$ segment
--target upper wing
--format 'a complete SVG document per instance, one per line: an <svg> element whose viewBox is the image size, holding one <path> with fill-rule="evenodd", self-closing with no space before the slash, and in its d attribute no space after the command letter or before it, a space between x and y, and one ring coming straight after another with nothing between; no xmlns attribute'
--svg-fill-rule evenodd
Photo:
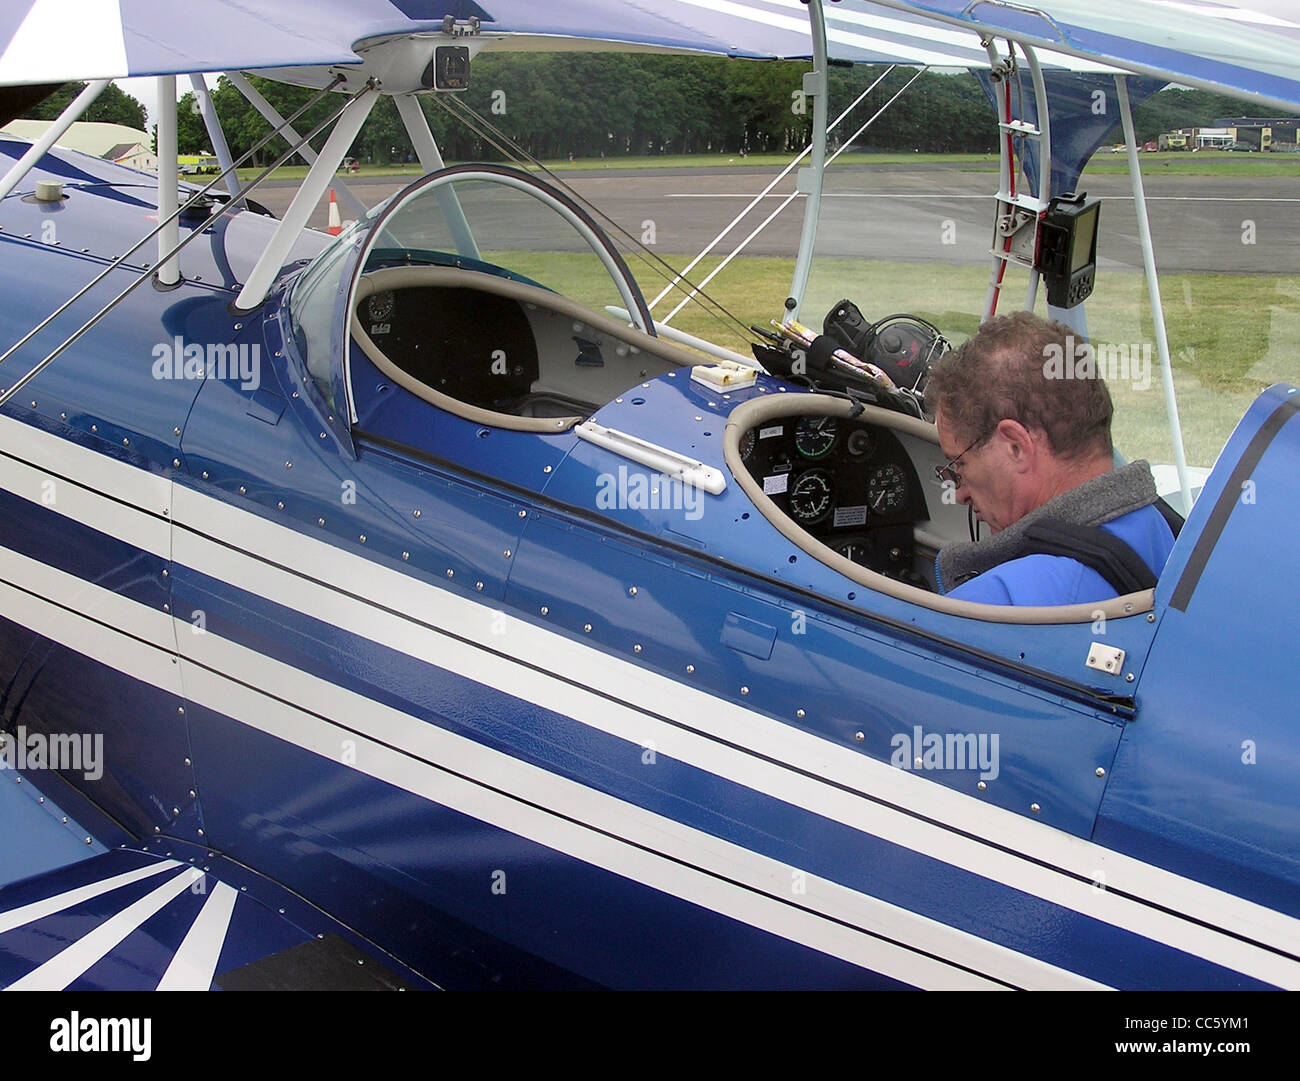
<svg viewBox="0 0 1300 1081"><path fill-rule="evenodd" d="M812 51L807 8L800 0L482 0L346 0L188 0L182 5L154 0L8 0L0 12L0 86L234 70L317 67L359 63L354 44L371 39L440 30L444 15L480 18L483 33L494 47L539 49L632 48L767 58L807 58ZM985 54L971 30L938 27L918 3L915 12L891 11L861 0L827 5L829 49L834 57L857 62L896 62L961 68L984 65ZM1088 70L1099 66L1092 60L1048 55L1045 61Z"/></svg>
<svg viewBox="0 0 1300 1081"><path fill-rule="evenodd" d="M806 6L798 0L549 0L322 0L188 0L182 5L150 0L9 0L0 11L0 85L247 69L356 64L355 43L366 39L439 29L444 14L481 19L486 36L514 35L503 42L507 47L570 48L601 45L759 57L803 58L811 54ZM839 0L825 5L829 51L833 57L860 62L892 61L954 67L984 66L980 33L1012 32L1041 46L1046 64L1093 70L1115 67L1187 83L1232 91L1281 106L1300 105L1294 58L1300 47L1300 23L1292 17L1290 0L1251 0L1249 6L1215 0L1036 0L1037 12L995 0Z"/></svg>
<svg viewBox="0 0 1300 1081"><path fill-rule="evenodd" d="M997 33L1015 32L1017 37L1048 49L1172 81L1251 97L1264 104L1290 110L1300 105L1300 84L1294 59L1300 50L1300 22L1293 0L1248 0L1244 3L1215 0L1030 0L1016 8L997 0L846 0L832 6L848 13L880 11L881 4L904 14L937 16L950 27Z"/></svg>
<svg viewBox="0 0 1300 1081"><path fill-rule="evenodd" d="M387 16L396 27L407 21L387 0L323 0L279 0L267 3L245 3L238 0L188 0L183 4L161 4L153 0L9 0L0 11L0 85L41 83L263 67L286 63L323 64L357 62L351 47L358 18L340 18L345 7L354 8L361 19Z"/></svg>

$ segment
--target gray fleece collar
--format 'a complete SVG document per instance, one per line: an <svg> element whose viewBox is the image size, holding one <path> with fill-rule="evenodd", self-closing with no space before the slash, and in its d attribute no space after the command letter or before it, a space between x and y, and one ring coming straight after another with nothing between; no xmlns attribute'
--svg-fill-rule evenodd
<svg viewBox="0 0 1300 1081"><path fill-rule="evenodd" d="M942 549L937 559L937 571L945 593L975 576L1023 554L1024 530L1038 520L1049 519L1084 526L1099 526L1155 502L1158 497L1147 460L1138 460L1099 476L1066 492L1032 511L1010 526L986 539L956 543Z"/></svg>

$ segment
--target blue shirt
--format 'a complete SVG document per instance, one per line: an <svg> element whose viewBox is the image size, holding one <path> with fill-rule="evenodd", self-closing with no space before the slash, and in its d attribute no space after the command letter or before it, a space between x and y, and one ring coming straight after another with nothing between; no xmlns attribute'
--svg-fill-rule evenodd
<svg viewBox="0 0 1300 1081"><path fill-rule="evenodd" d="M1100 574L1076 560L1061 556L1033 554L1006 562L953 589L947 595L955 599L989 604L1047 606L1095 602L1114 598L1118 594ZM1172 532L1157 508L1151 504L1104 524L1102 528L1128 543L1158 577L1175 543Z"/></svg>

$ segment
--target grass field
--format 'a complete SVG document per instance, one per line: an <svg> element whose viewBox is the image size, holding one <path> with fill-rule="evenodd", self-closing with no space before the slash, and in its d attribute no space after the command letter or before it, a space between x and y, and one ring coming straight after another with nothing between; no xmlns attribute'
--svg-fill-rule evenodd
<svg viewBox="0 0 1300 1081"><path fill-rule="evenodd" d="M566 159L546 160L542 164L548 169L555 172L596 171L607 169L654 169L711 168L731 166L781 168L788 164L792 154L696 154L692 155L659 155L598 158L579 158L571 162ZM855 164L943 163L964 168L998 169L997 155L969 154L880 154L846 153L836 163ZM423 173L417 164L383 166L362 164L357 174L342 174L345 178L350 175L364 176L408 176L414 179ZM283 166L273 174L273 179L302 179L308 172L306 165ZM238 173L241 180L251 179L260 170L240 169Z"/></svg>
<svg viewBox="0 0 1300 1081"><path fill-rule="evenodd" d="M1161 282L1173 375L1189 464L1211 466L1237 421L1262 388L1279 381L1300 385L1300 360L1293 346L1300 337L1300 276L1199 274L1162 276ZM841 297L853 299L870 319L901 311L926 317L957 343L976 330L987 287L986 268L826 259L817 261L800 318L815 326ZM1159 462L1174 461L1146 279L1141 273L1111 271L1102 276L1087 309L1092 343L1119 346L1151 367L1107 380L1116 405L1115 439L1123 454ZM780 313L791 282L793 259L741 257L728 266L706 291L744 323L764 326ZM597 309L618 301L605 273L591 257L499 252L495 260ZM1143 175L1273 176L1300 172L1300 154L1253 154L1206 151L1141 154ZM789 160L779 155L695 155L549 162L548 166L560 171L611 168L671 168L739 165L776 167ZM843 164L920 165L937 163L963 170L992 171L998 167L995 155L845 154ZM726 320L717 319L698 305L690 305L671 321L677 328L747 353L747 345ZM1086 175L1128 173L1124 154L1097 153ZM629 258L647 299L658 294L665 280L643 262ZM1014 310L1023 304L1024 281L1015 277L1003 293L1002 310ZM417 165L361 169L361 176L417 176ZM706 259L691 275L700 281L717 262ZM662 319L681 296L677 293L654 310ZM306 175L302 168L281 169L277 176L291 178ZM686 264L689 256L664 256L675 268ZM1046 314L1041 294L1037 309Z"/></svg>
<svg viewBox="0 0 1300 1081"><path fill-rule="evenodd" d="M1262 389L1275 382L1300 383L1300 357L1293 345L1300 340L1300 276L1205 274L1163 276L1161 283L1175 386L1188 463L1210 467L1242 414ZM842 297L854 299L870 319L905 311L931 320L956 344L976 330L987 286L986 269L828 259L816 264L800 319L818 327L824 314ZM1115 443L1127 457L1172 463L1173 451L1145 276L1135 272L1110 272L1102 277L1088 306L1090 338L1095 345L1123 345L1133 360L1108 383L1116 406ZM793 260L741 257L732 262L705 291L745 323L764 326L779 314L791 280ZM598 309L615 302L606 276L593 258L525 253L493 253L490 257ZM745 341L699 305L691 304L671 321L676 328L747 353ZM664 280L638 260L632 265L648 301L659 292ZM1015 310L1023 304L1025 280L1008 278L1002 310ZM706 259L691 275L700 281L717 262ZM662 318L677 302L671 295L653 313ZM689 257L666 256L670 265L684 266ZM1040 291L1038 312L1047 314Z"/></svg>
<svg viewBox="0 0 1300 1081"><path fill-rule="evenodd" d="M1270 176L1285 175L1300 176L1300 154L1231 153L1219 151L1201 151L1195 154L1187 152L1141 153L1140 166L1144 175ZM608 169L670 169L749 166L782 169L793 155L779 154L729 155L701 154L689 155L633 156L601 159L553 160L542 163L554 172L597 171ZM842 154L832 167L850 165L875 165L888 166L941 164L964 171L997 172L999 158L994 154L853 153ZM1127 155L1101 152L1093 157L1083 176L1128 174ZM418 164L381 166L362 165L357 174L339 173L346 180L348 176L414 178L423 174ZM306 165L284 166L271 175L273 179L302 179L308 172ZM241 181L252 179L260 170L243 168L237 172Z"/></svg>
<svg viewBox="0 0 1300 1081"><path fill-rule="evenodd" d="M1188 176L1300 176L1300 153L1254 153L1202 150L1197 152L1154 152L1141 154L1139 164L1143 177L1161 174ZM1129 174L1127 154L1103 153L1095 154L1086 167L1084 175Z"/></svg>

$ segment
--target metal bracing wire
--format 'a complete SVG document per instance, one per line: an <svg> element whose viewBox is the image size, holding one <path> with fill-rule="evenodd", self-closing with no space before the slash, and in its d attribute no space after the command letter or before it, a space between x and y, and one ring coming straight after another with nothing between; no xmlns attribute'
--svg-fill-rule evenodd
<svg viewBox="0 0 1300 1081"><path fill-rule="evenodd" d="M10 387L0 392L0 407L4 404L94 326L137 288L153 277L147 272L138 276L112 300L64 340ZM371 89L367 86L355 96L349 98L333 113L324 119L296 144L274 161L239 191L238 197L242 198L296 153L299 148L341 115L357 97ZM165 255L169 260L190 243L204 234L204 230L196 228ZM77 295L84 295L89 286ZM113 265L121 265L119 260ZM103 274L96 281L102 280Z"/></svg>
<svg viewBox="0 0 1300 1081"><path fill-rule="evenodd" d="M560 177L464 103L439 94L433 99L446 111L488 142L508 159L527 162L546 175L549 180L615 231L629 241L635 252L651 270L666 280L678 273L674 268L615 220L585 199ZM738 333L747 341L751 340L751 329L715 299L701 291L704 310L732 333Z"/></svg>
<svg viewBox="0 0 1300 1081"><path fill-rule="evenodd" d="M108 264L101 272L3 353L0 357L1 365L16 352L124 263L135 253L166 228L169 221L160 217L158 224L121 255ZM172 217L176 218L203 200L213 189L224 181L224 175L218 175L196 192L183 204L177 208ZM313 106L342 81L343 77L339 76L335 81L299 108L290 118L290 122ZM278 131L273 131L247 150L231 167L236 169L275 137ZM244 192L251 189L251 184Z"/></svg>
<svg viewBox="0 0 1300 1081"><path fill-rule="evenodd" d="M681 272L648 305L652 309L693 270L734 227L786 176L811 152L812 143L806 146L736 215L728 225L704 247ZM833 131L871 91L891 73L897 65L891 64L829 125L828 131ZM846 141L844 145L852 142L856 135Z"/></svg>
<svg viewBox="0 0 1300 1081"><path fill-rule="evenodd" d="M656 321L661 324L670 322L673 317L695 296L697 291L705 286L736 257L798 196L800 192L796 191L787 196L776 210L771 214L754 230L702 280L697 286L693 286L687 296L663 319ZM929 67L923 66L917 70L915 74L871 117L864 123L825 160L823 169L831 164L864 132L892 105L894 101L906 91ZM763 195L759 195L740 216L735 219L713 243L719 239L734 226ZM865 95L865 91L836 121L831 125L832 129ZM780 175L784 176L802 156L802 154ZM687 269L689 271L706 253L702 253ZM798 308L793 312L789 313L792 318L797 318ZM767 190L765 188L764 195L776 183L775 179ZM873 88L881 80L877 79L868 90ZM892 71L895 65L891 65L888 70Z"/></svg>
<svg viewBox="0 0 1300 1081"><path fill-rule="evenodd" d="M265 98L241 72L227 71L224 76L263 117L276 130L283 133L287 141L299 140L298 132ZM358 218L368 213L368 208L343 180L336 177L333 185ZM315 163L318 154L309 146L301 145L299 154L309 166Z"/></svg>
<svg viewBox="0 0 1300 1081"><path fill-rule="evenodd" d="M1173 377L1165 322L1143 185L1136 145L1135 134L1125 76L1117 73L1115 79L1124 132L1143 262L1148 289L1174 456L1174 461L1183 502L1183 514L1189 513L1192 506L1191 492Z"/></svg>

